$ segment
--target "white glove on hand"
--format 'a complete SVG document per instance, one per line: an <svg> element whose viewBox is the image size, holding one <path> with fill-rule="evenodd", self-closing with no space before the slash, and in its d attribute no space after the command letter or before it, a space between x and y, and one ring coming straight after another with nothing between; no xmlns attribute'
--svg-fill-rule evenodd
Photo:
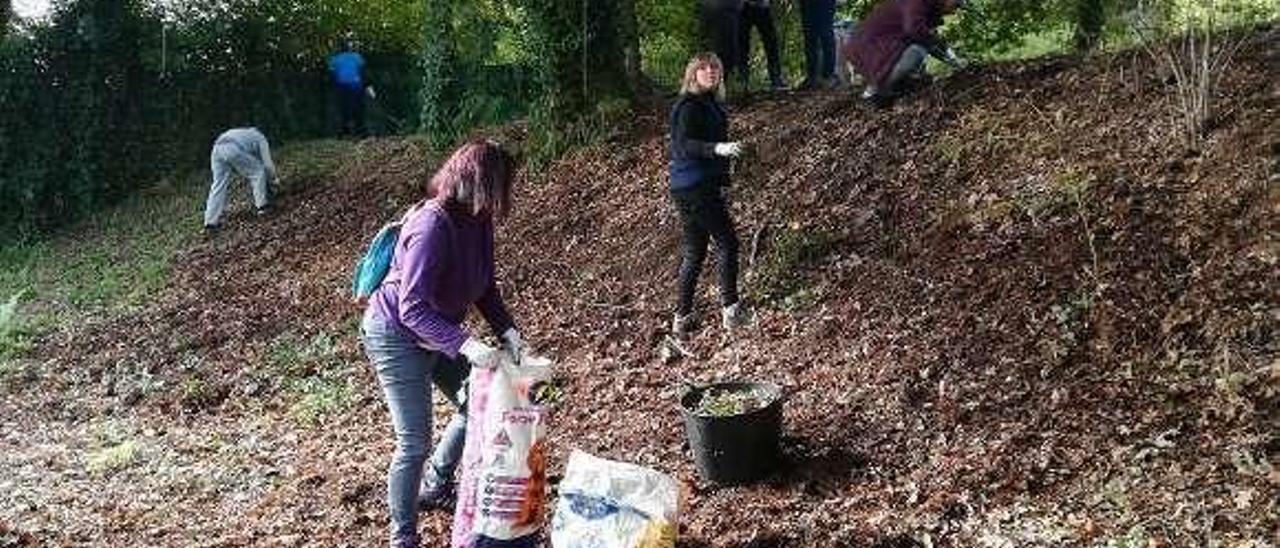
<svg viewBox="0 0 1280 548"><path fill-rule="evenodd" d="M371 99L376 99L377 95L374 87L370 85L365 88L365 92L367 96Z"/></svg>
<svg viewBox="0 0 1280 548"><path fill-rule="evenodd" d="M472 366L487 369L492 369L498 366L500 359L497 349L471 336L464 342L459 351L461 355L465 356Z"/></svg>
<svg viewBox="0 0 1280 548"><path fill-rule="evenodd" d="M742 148L741 144L737 142L722 142L714 144L713 151L715 155L723 157L737 157L741 154Z"/></svg>
<svg viewBox="0 0 1280 548"><path fill-rule="evenodd" d="M966 62L959 58L952 48L948 48L945 53L945 61L953 68L957 70L963 69L967 64Z"/></svg>
<svg viewBox="0 0 1280 548"><path fill-rule="evenodd" d="M503 350L508 353L515 364L520 365L524 351L524 345L519 331L512 327L505 331L501 337L503 341Z"/></svg>

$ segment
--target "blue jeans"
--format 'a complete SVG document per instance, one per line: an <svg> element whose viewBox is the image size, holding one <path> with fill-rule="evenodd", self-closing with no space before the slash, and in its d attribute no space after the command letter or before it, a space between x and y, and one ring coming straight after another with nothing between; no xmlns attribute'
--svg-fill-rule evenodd
<svg viewBox="0 0 1280 548"><path fill-rule="evenodd" d="M388 406L396 438L396 450L389 467L387 483L392 539L417 537L417 502L420 483L450 482L464 446L466 422L464 382L471 368L464 358L451 359L442 353L425 349L374 314L366 313L362 325L362 337L366 354L374 366ZM441 439L430 459L431 467L424 473L427 451L430 447L432 424L432 384L440 389L458 410L442 434Z"/></svg>

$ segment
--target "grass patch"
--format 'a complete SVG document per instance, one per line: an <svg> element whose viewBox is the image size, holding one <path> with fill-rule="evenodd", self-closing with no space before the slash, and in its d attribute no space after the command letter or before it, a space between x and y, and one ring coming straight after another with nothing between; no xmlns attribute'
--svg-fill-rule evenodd
<svg viewBox="0 0 1280 548"><path fill-rule="evenodd" d="M355 158L358 152L357 146L349 141L337 139L322 139L291 143L281 148L279 153L275 158L285 191L301 181L313 181L330 177Z"/></svg>
<svg viewBox="0 0 1280 548"><path fill-rule="evenodd" d="M262 380L269 381L273 379L279 384L286 384L292 381L312 376L343 365L335 338L331 335L323 332L307 339L292 333L286 333L272 341L267 351L265 368L259 372Z"/></svg>
<svg viewBox="0 0 1280 548"><path fill-rule="evenodd" d="M176 257L198 239L209 182L207 166L156 182L92 217L42 238L0 245L0 298L21 295L25 316L20 324L16 322L16 305L11 308L9 321L0 321L0 355L28 352L31 338L39 329L88 315L96 316L145 305L150 296L163 289L170 281ZM355 155L358 147L348 141L320 140L286 145L275 155L285 185L308 185L330 176ZM235 201L248 199L247 184L238 178L233 184L230 208L238 207Z"/></svg>
<svg viewBox="0 0 1280 548"><path fill-rule="evenodd" d="M821 296L816 292L805 287L806 271L831 253L838 241L835 236L821 231L787 227L772 235L765 254L753 268L753 282L749 289L753 301L777 303L788 309L798 309L813 304Z"/></svg>
<svg viewBox="0 0 1280 548"><path fill-rule="evenodd" d="M344 411L355 402L357 395L353 381L355 366L342 356L338 341L334 336L323 332L308 338L290 333L283 334L272 342L267 351L263 366L248 373L252 383L268 393L283 392L292 403L289 408L290 414L296 421L306 426L317 426L328 416Z"/></svg>
<svg viewBox="0 0 1280 548"><path fill-rule="evenodd" d="M314 376L293 383L290 390L299 399L290 407L290 414L300 423L307 426L314 426L322 423L324 418L348 409L356 400L356 391L345 372L331 375Z"/></svg>
<svg viewBox="0 0 1280 548"><path fill-rule="evenodd" d="M101 449L91 454L88 459L88 468L90 472L97 474L104 474L127 468L136 462L140 449L139 444L132 440L126 440L120 443Z"/></svg>
<svg viewBox="0 0 1280 548"><path fill-rule="evenodd" d="M31 348L30 334L27 328L20 320L18 309L20 302L28 292L24 290L14 294L6 301L0 304L0 364L6 363L9 359L26 354Z"/></svg>
<svg viewBox="0 0 1280 548"><path fill-rule="evenodd" d="M1090 193L1096 181L1092 175L1073 167L1052 176L1031 175L1017 181L1009 196L992 196L988 199L963 206L970 223L977 227L997 225L1010 221L1018 215L1024 216L1036 227L1054 218L1085 215Z"/></svg>
<svg viewBox="0 0 1280 548"><path fill-rule="evenodd" d="M990 52L983 56L984 61L1016 61L1068 53L1074 50L1074 29L1069 25L1064 25L1059 27L1024 35L1017 45L1009 48ZM935 59L930 58L930 63L936 63L941 67L946 66Z"/></svg>

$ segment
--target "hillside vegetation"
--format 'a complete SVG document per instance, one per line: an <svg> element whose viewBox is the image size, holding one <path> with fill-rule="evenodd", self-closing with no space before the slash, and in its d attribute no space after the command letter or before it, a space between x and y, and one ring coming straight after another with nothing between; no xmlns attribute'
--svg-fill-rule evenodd
<svg viewBox="0 0 1280 548"><path fill-rule="evenodd" d="M1222 84L1217 121L1200 151L1181 147L1166 84L1144 56L1134 53L989 65L955 75L888 111L867 112L847 92L765 95L731 105L732 132L749 151L734 167L735 213L744 250L744 289L757 310L756 324L729 341L713 325L698 332L676 360L663 359L678 258L676 220L666 194L666 104L651 105L608 144L574 151L518 184L515 215L499 229L500 282L527 340L558 363L566 394L552 424L553 471L574 448L671 472L689 488L681 531L683 546L1268 546L1280 542L1280 225L1280 34L1270 29L1251 36ZM346 300L349 268L373 230L416 198L432 164L412 140L377 139L308 152L280 162L288 181L281 214L265 221L241 212L214 240L176 239L165 283L122 304L81 313L39 286L17 306L18 317L46 318L0 368L0 545L370 545L382 541L385 519L383 472L393 444L381 396L357 346L356 311ZM757 378L785 384L785 471L754 487L719 488L696 479L675 397L684 382ZM120 245L105 237L73 235L62 246L92 250ZM446 538L450 517L431 513L424 521L424 538ZM713 268L709 268L699 305L714 308ZM306 168L310 154L340 159L329 169ZM519 142L519 126L498 132Z"/></svg>

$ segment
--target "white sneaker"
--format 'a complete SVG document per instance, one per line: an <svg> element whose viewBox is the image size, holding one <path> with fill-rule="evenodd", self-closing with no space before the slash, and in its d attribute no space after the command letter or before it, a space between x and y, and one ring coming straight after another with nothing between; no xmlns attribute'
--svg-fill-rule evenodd
<svg viewBox="0 0 1280 548"><path fill-rule="evenodd" d="M749 310L739 302L722 308L722 326L727 332L751 324L752 316Z"/></svg>
<svg viewBox="0 0 1280 548"><path fill-rule="evenodd" d="M699 319L696 312L692 312L682 315L677 312L673 318L671 330L675 335L680 336L686 335L692 332L697 326Z"/></svg>

